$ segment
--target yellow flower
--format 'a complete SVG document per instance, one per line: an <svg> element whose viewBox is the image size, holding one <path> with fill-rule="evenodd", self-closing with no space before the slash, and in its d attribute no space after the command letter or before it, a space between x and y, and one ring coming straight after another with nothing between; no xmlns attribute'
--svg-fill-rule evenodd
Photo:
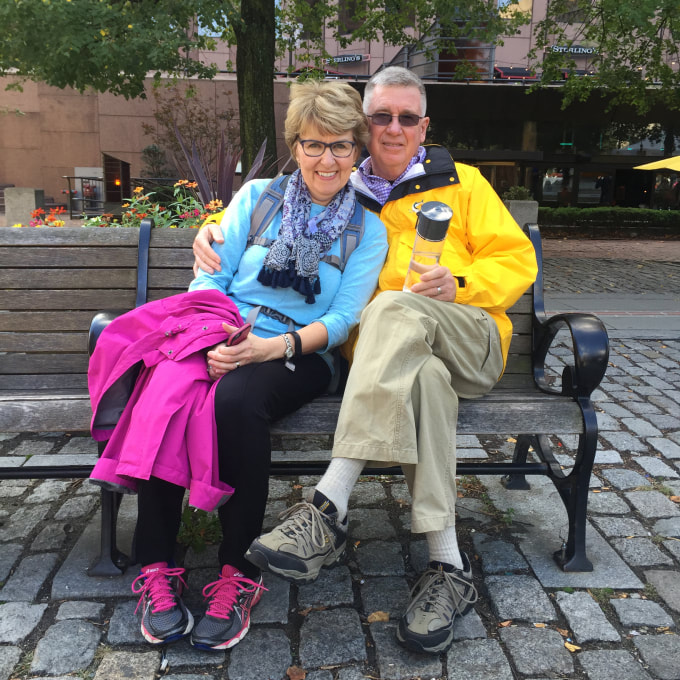
<svg viewBox="0 0 680 680"><path fill-rule="evenodd" d="M134 189L133 193L138 194L144 191L144 187L142 186L138 186Z"/></svg>
<svg viewBox="0 0 680 680"><path fill-rule="evenodd" d="M65 224L66 223L62 220L54 220L53 222L53 226L58 227L63 227Z"/></svg>
<svg viewBox="0 0 680 680"><path fill-rule="evenodd" d="M19 228L23 227L23 224L19 223L17 223L12 225L13 228Z"/></svg>

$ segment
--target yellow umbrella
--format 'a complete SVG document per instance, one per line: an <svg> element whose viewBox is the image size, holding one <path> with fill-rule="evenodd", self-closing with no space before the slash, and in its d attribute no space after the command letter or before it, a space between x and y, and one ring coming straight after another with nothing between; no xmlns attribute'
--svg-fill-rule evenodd
<svg viewBox="0 0 680 680"><path fill-rule="evenodd" d="M680 172L680 156L674 156L637 166L633 169L646 170L660 170L664 169L678 171Z"/></svg>

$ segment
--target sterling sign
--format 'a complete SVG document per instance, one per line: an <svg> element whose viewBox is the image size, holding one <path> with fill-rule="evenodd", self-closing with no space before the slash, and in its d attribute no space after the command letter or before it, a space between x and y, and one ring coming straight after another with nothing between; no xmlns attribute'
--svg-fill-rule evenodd
<svg viewBox="0 0 680 680"><path fill-rule="evenodd" d="M346 54L344 55L339 55L323 61L326 63L333 63L337 64L348 63L355 63L370 60L370 55L356 55Z"/></svg>
<svg viewBox="0 0 680 680"><path fill-rule="evenodd" d="M597 54L597 49L593 47L574 45L552 45L550 49L553 53L558 53L576 55L588 55Z"/></svg>

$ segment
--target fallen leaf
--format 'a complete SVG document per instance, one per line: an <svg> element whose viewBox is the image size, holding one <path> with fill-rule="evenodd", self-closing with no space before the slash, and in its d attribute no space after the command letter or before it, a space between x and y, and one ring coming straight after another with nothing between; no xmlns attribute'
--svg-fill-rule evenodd
<svg viewBox="0 0 680 680"><path fill-rule="evenodd" d="M498 624L500 628L501 627L507 627L511 625L512 621L513 620L506 620L508 621L501 622Z"/></svg>
<svg viewBox="0 0 680 680"><path fill-rule="evenodd" d="M382 611L377 611L370 614L367 619L369 623L380 622L385 622L389 621L389 613Z"/></svg>
<svg viewBox="0 0 680 680"><path fill-rule="evenodd" d="M305 616L311 612L313 608L312 607L308 607L308 608L301 610L298 612L301 616Z"/></svg>
<svg viewBox="0 0 680 680"><path fill-rule="evenodd" d="M559 628L556 628L557 632L561 634L564 637L568 637L569 635L569 634L568 630Z"/></svg>
<svg viewBox="0 0 680 680"><path fill-rule="evenodd" d="M514 438L510 437L506 439L506 441L512 443L516 443L517 440Z"/></svg>
<svg viewBox="0 0 680 680"><path fill-rule="evenodd" d="M305 680L307 674L305 670L296 666L292 666L287 669L286 674L290 680Z"/></svg>
<svg viewBox="0 0 680 680"><path fill-rule="evenodd" d="M539 628L545 628L546 626L546 624L544 623L533 623L534 627Z"/></svg>
<svg viewBox="0 0 680 680"><path fill-rule="evenodd" d="M680 503L680 496L670 496L670 500L676 503Z"/></svg>
<svg viewBox="0 0 680 680"><path fill-rule="evenodd" d="M582 648L578 646L565 641L564 645L570 652L574 652L579 650Z"/></svg>

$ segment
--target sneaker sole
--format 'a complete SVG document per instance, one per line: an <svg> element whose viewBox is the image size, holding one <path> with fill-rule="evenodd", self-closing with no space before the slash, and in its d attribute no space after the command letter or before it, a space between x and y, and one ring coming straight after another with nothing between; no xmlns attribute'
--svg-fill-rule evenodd
<svg viewBox="0 0 680 680"><path fill-rule="evenodd" d="M191 638L190 643L194 648L206 651L221 651L232 648L242 640L248 632L250 628L250 614L247 623L237 635L224 642L219 643L215 645L211 645L199 642L195 642ZM258 596L253 601L251 605L251 610L258 603L261 598L262 593L258 591Z"/></svg>
<svg viewBox="0 0 680 680"><path fill-rule="evenodd" d="M188 619L186 628L185 628L184 632L173 635L163 639L158 638L154 636L145 628L143 624L141 626L141 632L145 640L152 645L158 645L169 644L185 637L190 634L194 626L194 618L190 611L187 610Z"/></svg>
<svg viewBox="0 0 680 680"><path fill-rule="evenodd" d="M426 645L427 639L419 639L411 637L408 630L403 623L403 619L399 621L399 625L397 626L396 637L399 643L405 648L410 651L418 653L426 653L435 654L443 652L449 649L453 641L453 629L456 617L454 616L449 629L449 633L446 639L437 645L431 646ZM456 616L463 616L469 612L472 608L472 604L468 604L462 612ZM402 627L406 628L405 632L402 632Z"/></svg>
<svg viewBox="0 0 680 680"><path fill-rule="evenodd" d="M260 569L277 575L290 582L305 584L313 582L318 578L321 568L331 568L342 561L345 552L346 542L344 542L339 549L332 551L328 555L320 565L307 571L303 571L294 569L286 569L277 566L270 561L270 557L275 557L278 553L270 550L262 546L251 547L245 554L245 558ZM304 566L310 566L301 560L300 564Z"/></svg>

